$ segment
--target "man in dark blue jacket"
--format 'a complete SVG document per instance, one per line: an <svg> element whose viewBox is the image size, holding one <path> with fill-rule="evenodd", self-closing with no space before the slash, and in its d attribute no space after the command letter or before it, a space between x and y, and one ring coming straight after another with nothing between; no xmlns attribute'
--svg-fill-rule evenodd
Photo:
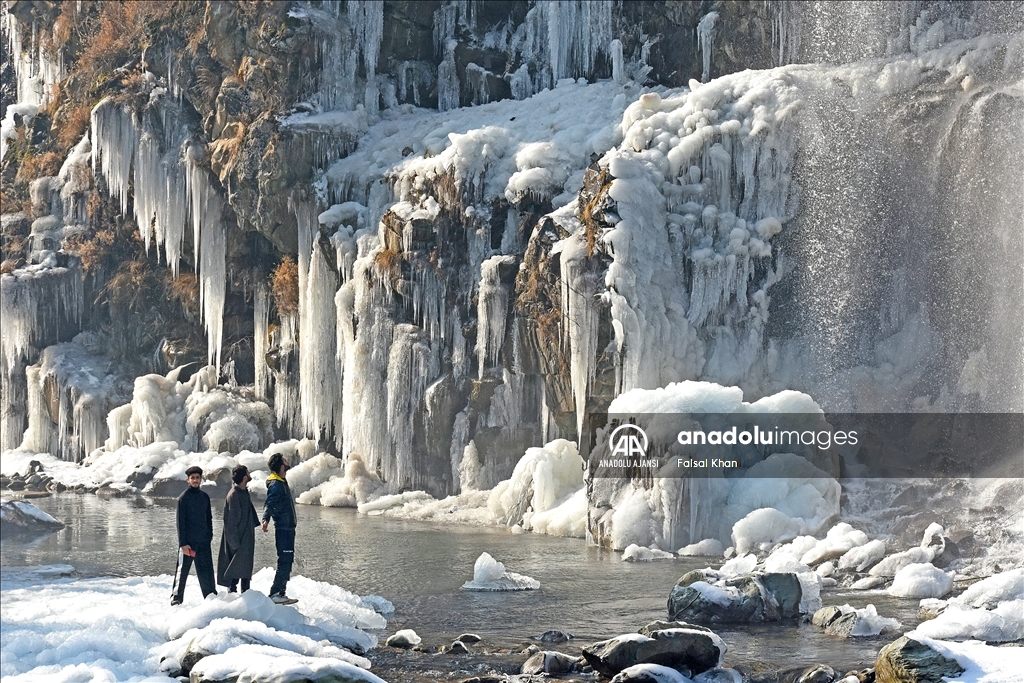
<svg viewBox="0 0 1024 683"><path fill-rule="evenodd" d="M172 592L172 606L182 604L186 581L193 562L196 566L196 572L204 598L210 594L216 594L211 547L213 534L211 504L209 496L200 489L202 481L202 469L195 465L186 470L189 486L177 499L177 531L179 547L179 554Z"/></svg>
<svg viewBox="0 0 1024 683"><path fill-rule="evenodd" d="M262 523L262 531L268 532L269 520L273 519L275 528L275 539L278 558L277 570L270 592L270 598L274 603L288 605L298 601L287 597L285 593L287 583L289 579L294 559L294 549L296 518L295 505L285 476L289 466L282 454L276 453L268 460L268 466L271 472L267 480L267 495Z"/></svg>

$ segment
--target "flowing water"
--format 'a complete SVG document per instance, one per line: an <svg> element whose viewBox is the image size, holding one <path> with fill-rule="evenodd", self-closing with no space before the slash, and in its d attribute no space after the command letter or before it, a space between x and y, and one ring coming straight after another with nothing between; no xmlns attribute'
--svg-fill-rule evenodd
<svg viewBox="0 0 1024 683"><path fill-rule="evenodd" d="M413 628L423 639L423 645L434 650L468 631L484 638L471 657L398 652L382 647L369 653L376 673L390 682L457 679L490 671L516 673L526 655L512 655L549 628L568 631L577 637L568 644L542 647L578 654L582 645L634 630L651 621L666 618L666 598L673 584L684 572L716 562L705 557L641 563L622 562L620 554L584 544L583 540L510 533L504 530L397 520L361 515L350 509L299 506L295 573L342 586L360 595L379 594L394 603L396 609L381 640L398 629ZM1 557L3 566L72 564L78 577L153 575L170 574L176 562L174 500L138 498L104 500L94 496L65 494L34 500L34 504L67 524L62 531L28 542L3 540ZM755 670L780 669L824 663L844 671L871 665L880 646L894 635L842 640L823 635L809 624L715 626L728 646L726 665L747 665ZM514 593L478 593L459 590L471 578L475 559L486 550L510 570L539 580L541 590ZM824 591L824 604L875 605L881 615L899 618L907 631L917 623L917 600L898 600L877 592ZM256 568L274 565L272 535L257 535ZM219 501L215 501L215 539L220 537ZM199 591L193 576L187 590Z"/></svg>

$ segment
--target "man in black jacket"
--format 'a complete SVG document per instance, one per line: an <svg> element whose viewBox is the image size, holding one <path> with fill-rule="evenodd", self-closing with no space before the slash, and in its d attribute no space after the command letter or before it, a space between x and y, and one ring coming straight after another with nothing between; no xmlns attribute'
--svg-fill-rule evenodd
<svg viewBox="0 0 1024 683"><path fill-rule="evenodd" d="M294 547L296 520L295 506L285 476L289 466L282 454L276 453L268 460L268 466L271 472L267 480L267 495L261 530L268 532L269 520L273 518L275 529L275 538L278 560L276 573L270 592L270 599L277 604L292 604L298 601L285 595L286 585L289 579L294 559Z"/></svg>
<svg viewBox="0 0 1024 683"><path fill-rule="evenodd" d="M199 488L202 482L202 469L196 465L186 470L189 486L178 498L177 507L177 532L180 551L172 591L172 606L182 604L185 586L189 572L194 560L196 567L196 572L204 598L210 594L216 594L211 546L213 533L211 504L209 496Z"/></svg>

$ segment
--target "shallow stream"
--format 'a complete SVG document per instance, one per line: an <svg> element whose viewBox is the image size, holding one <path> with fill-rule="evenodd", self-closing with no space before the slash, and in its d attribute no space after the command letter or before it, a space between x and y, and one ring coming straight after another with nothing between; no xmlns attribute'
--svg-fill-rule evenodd
<svg viewBox="0 0 1024 683"><path fill-rule="evenodd" d="M396 609L381 640L398 629L413 628L423 639L423 645L434 650L466 632L478 633L484 640L472 649L479 655L437 655L399 652L382 647L369 653L376 673L392 683L443 678L457 680L490 672L515 673L526 656L496 653L521 650L533 637L553 628L574 633L571 643L543 647L576 654L583 645L636 629L651 621L667 618L666 599L673 584L688 570L722 563L709 558L691 558L640 563L622 562L621 554L586 545L582 540L510 533L505 530L399 520L361 515L350 509L299 506L295 573L342 586L360 595L379 594L391 601ZM90 495L63 494L31 501L68 525L64 530L30 542L3 540L1 557L3 566L73 564L79 577L172 574L176 555L174 501L148 498L103 499ZM824 635L810 624L774 624L713 627L727 643L726 665L747 665L755 670L782 669L824 663L842 671L871 665L880 646L896 637L892 635L844 640ZM541 590L512 593L478 593L459 590L472 577L474 560L485 550L504 564L508 570L538 579ZM876 591L825 591L824 604L875 605L882 616L898 618L909 631L917 622L917 600L896 599ZM275 565L272 534L257 534L256 568ZM214 500L215 540L220 538L220 501ZM194 574L187 590L199 592Z"/></svg>

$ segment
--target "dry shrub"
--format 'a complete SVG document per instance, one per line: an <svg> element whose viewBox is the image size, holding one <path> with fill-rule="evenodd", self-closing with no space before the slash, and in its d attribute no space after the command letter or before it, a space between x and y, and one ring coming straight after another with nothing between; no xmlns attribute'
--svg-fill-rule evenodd
<svg viewBox="0 0 1024 683"><path fill-rule="evenodd" d="M402 259L401 255L396 249L386 248L377 253L374 257L374 265L378 272L382 278L389 276L400 277L400 272Z"/></svg>
<svg viewBox="0 0 1024 683"><path fill-rule="evenodd" d="M190 272L180 273L177 278L170 280L167 286L167 294L169 299L176 301L182 306L187 318L192 317L196 319L199 315L199 304L200 292L199 283L195 275Z"/></svg>
<svg viewBox="0 0 1024 683"><path fill-rule="evenodd" d="M274 300L279 316L284 316L297 312L299 299L298 274L298 267L295 261L289 256L285 256L271 275L271 294Z"/></svg>
<svg viewBox="0 0 1024 683"><path fill-rule="evenodd" d="M108 256L111 252L116 241L115 231L108 229L98 231L91 235L73 235L66 240L64 246L65 250L75 255L80 259L83 269L88 273L94 272L101 267Z"/></svg>
<svg viewBox="0 0 1024 683"><path fill-rule="evenodd" d="M27 184L35 179L47 176L54 176L58 174L63 163L63 157L57 152L52 151L40 154L25 154L15 182Z"/></svg>
<svg viewBox="0 0 1024 683"><path fill-rule="evenodd" d="M133 311L144 310L144 305L149 296L155 289L155 278L149 263L140 259L125 262L121 265L107 283L103 290L106 297L111 306L118 309Z"/></svg>
<svg viewBox="0 0 1024 683"><path fill-rule="evenodd" d="M90 106L85 102L75 103L68 102L56 112L54 120L55 140L62 148L70 148L79 142L85 133L89 130L91 110Z"/></svg>

